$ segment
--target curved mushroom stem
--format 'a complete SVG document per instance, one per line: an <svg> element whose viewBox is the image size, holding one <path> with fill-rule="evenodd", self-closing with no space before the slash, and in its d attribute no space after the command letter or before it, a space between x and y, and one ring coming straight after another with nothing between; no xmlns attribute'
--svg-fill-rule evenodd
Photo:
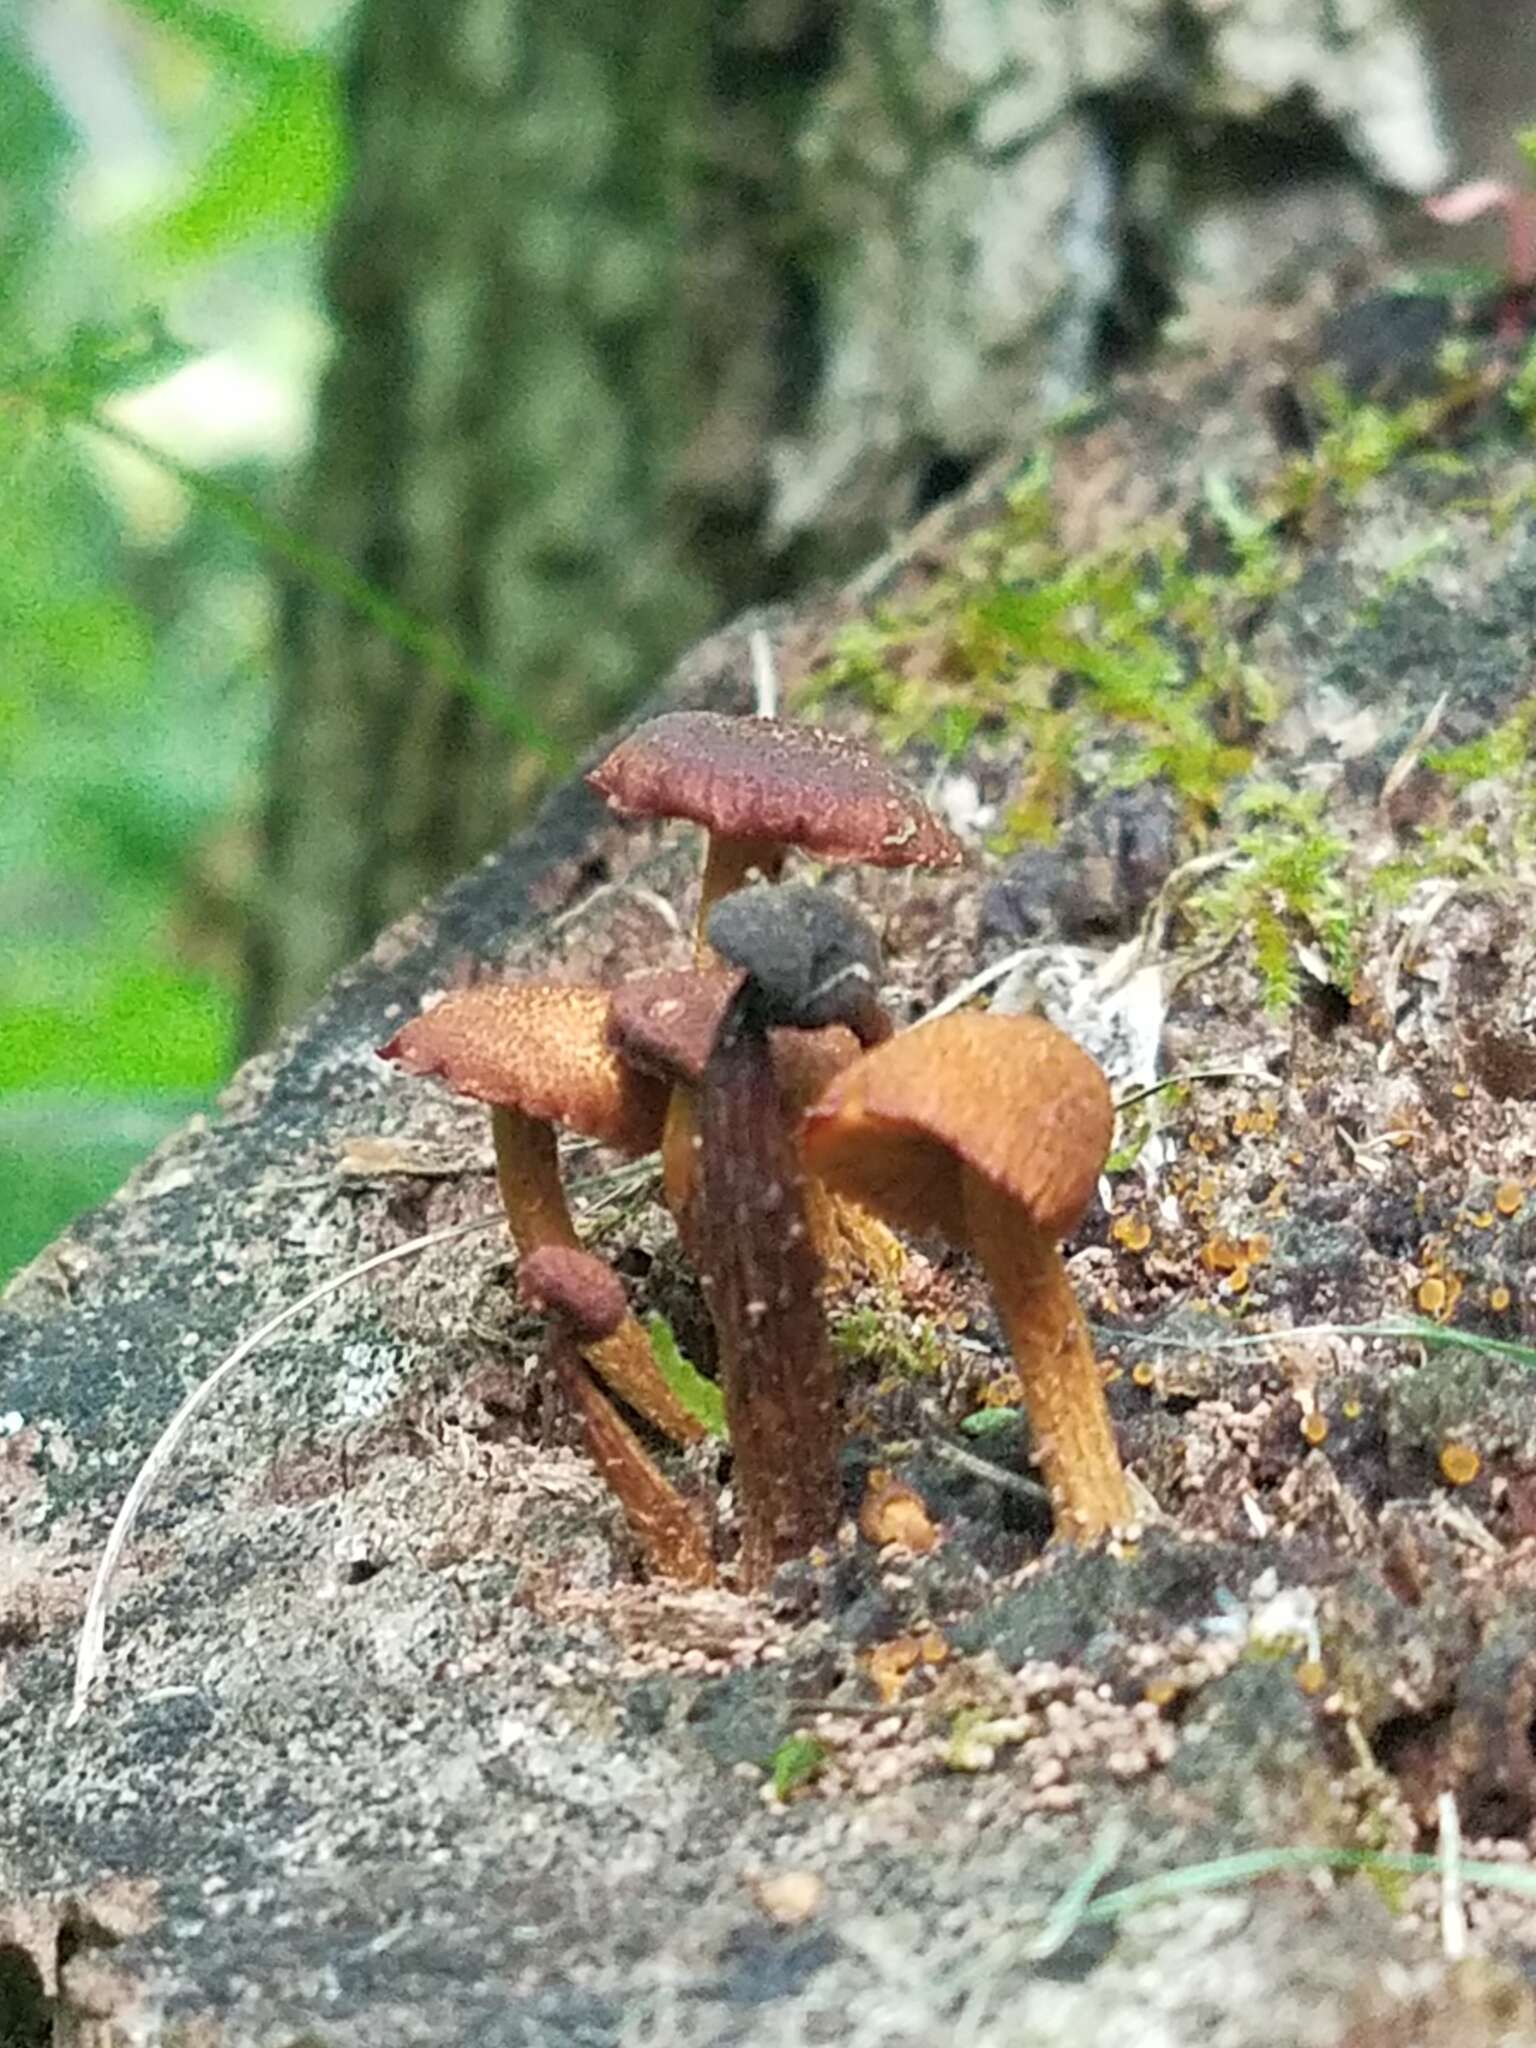
<svg viewBox="0 0 1536 2048"><path fill-rule="evenodd" d="M736 838L713 833L709 834L694 939L695 964L709 967L716 958L706 939L705 930L710 913L721 899L744 886L754 871L765 881L776 881L782 871L787 850L780 841Z"/></svg>
<svg viewBox="0 0 1536 2048"><path fill-rule="evenodd" d="M669 1482L585 1370L573 1340L563 1334L555 1341L556 1361L562 1388L582 1423L585 1446L601 1476L622 1507L630 1527L652 1569L661 1577L692 1587L713 1584L716 1576L709 1533L701 1517ZM603 1349L601 1344L586 1347L589 1357Z"/></svg>
<svg viewBox="0 0 1536 2048"><path fill-rule="evenodd" d="M492 1106L491 1121L498 1187L513 1241L522 1256L549 1244L582 1249L559 1177L554 1125L502 1106ZM704 1427L680 1402L660 1373L646 1331L630 1313L611 1336L589 1347L593 1367L624 1401L679 1444L699 1440Z"/></svg>
<svg viewBox="0 0 1536 2048"><path fill-rule="evenodd" d="M1058 1248L1023 1216L1020 1207L979 1175L962 1168L963 1203L972 1245L984 1268L1017 1364L1039 1465L1052 1498L1056 1537L1063 1542L1089 1542L1132 1521L1131 1503L1087 1329Z"/></svg>

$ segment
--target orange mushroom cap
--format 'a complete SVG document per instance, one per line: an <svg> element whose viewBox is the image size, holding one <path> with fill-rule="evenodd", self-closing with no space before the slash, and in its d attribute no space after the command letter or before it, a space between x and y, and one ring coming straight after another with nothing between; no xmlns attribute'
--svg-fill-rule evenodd
<svg viewBox="0 0 1536 2048"><path fill-rule="evenodd" d="M1022 1206L1035 1227L1055 1241L1071 1234L1090 1202L1112 1139L1114 1112L1108 1084L1096 1062L1066 1035L1040 1018L959 1012L918 1025L873 1050L838 1075L808 1113L803 1138L808 1166L831 1187L913 1232L936 1230L959 1246L969 1241L962 1200L961 1167L981 1175Z"/></svg>
<svg viewBox="0 0 1536 2048"><path fill-rule="evenodd" d="M666 1115L666 1086L623 1062L607 1039L611 1000L607 990L572 985L483 983L452 994L405 1026L379 1052L414 1074L441 1077L455 1093L566 1127L628 1154L644 1153L657 1147Z"/></svg>
<svg viewBox="0 0 1536 2048"><path fill-rule="evenodd" d="M689 818L723 837L796 846L825 860L861 862L881 866L954 866L964 859L964 848L907 784L859 741L824 728L766 719L687 711L667 713L639 727L620 742L587 779L622 816Z"/></svg>

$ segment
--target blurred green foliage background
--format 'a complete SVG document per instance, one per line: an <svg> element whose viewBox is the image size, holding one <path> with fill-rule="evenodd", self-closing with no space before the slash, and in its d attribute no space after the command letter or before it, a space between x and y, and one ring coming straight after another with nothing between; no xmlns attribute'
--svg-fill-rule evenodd
<svg viewBox="0 0 1536 2048"><path fill-rule="evenodd" d="M0 23L0 1278L43 1245L75 1211L110 1192L145 1149L211 1096L233 1065L241 908L272 683L273 582L239 508L270 501L302 451L326 336L315 283L319 241L344 174L335 57L345 26L345 0L26 0Z"/></svg>

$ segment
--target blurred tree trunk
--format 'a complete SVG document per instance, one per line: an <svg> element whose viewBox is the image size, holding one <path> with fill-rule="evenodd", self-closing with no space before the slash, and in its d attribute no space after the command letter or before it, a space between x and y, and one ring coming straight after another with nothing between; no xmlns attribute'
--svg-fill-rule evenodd
<svg viewBox="0 0 1536 2048"><path fill-rule="evenodd" d="M1425 188L1446 174L1425 64L1406 0L1343 11L1328 0L920 0L595 0L576 8L504 0L361 0L349 91L355 155L350 197L331 235L327 282L337 337L300 524L382 595L453 640L477 673L566 743L598 731L712 614L851 566L1001 450L1017 448L1171 306L1250 299L1373 240L1380 187ZM511 825L549 767L390 631L306 583L290 590L251 963L250 1041L256 1044L389 918L474 859Z"/></svg>
<svg viewBox="0 0 1536 2048"><path fill-rule="evenodd" d="M568 747L607 721L633 681L706 621L709 605L669 526L663 490L684 428L679 235L700 97L708 0L673 0L665 8L596 0L575 9L506 0L364 0L347 82L353 158L349 194L331 235L325 285L337 343L320 398L316 446L296 523L392 604L451 641L491 694ZM294 580L285 593L283 673L268 775L260 889L252 933L248 1041L258 1044L385 923L493 844L552 767L443 669L312 580Z"/></svg>

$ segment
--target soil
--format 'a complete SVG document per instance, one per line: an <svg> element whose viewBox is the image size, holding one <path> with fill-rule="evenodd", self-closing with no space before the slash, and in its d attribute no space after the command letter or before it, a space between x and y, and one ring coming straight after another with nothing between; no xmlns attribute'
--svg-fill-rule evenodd
<svg viewBox="0 0 1536 2048"><path fill-rule="evenodd" d="M0 1309L0 1771L0 2040L225 2048L362 2048L362 2044L1039 2044L1092 2039L1110 2047L1536 2043L1536 1900L1469 1884L1460 1914L1438 1879L1294 1872L1094 1918L1053 1912L1087 1869L1102 1893L1176 1867L1276 1846L1433 1852L1454 1818L1465 1855L1536 1873L1536 1381L1536 954L1528 761L1455 790L1425 759L1500 726L1529 692L1536 599L1536 466L1491 379L1477 405L1290 531L1299 573L1253 608L1243 647L1279 690L1253 772L1321 795L1358 875L1456 840L1400 897L1362 895L1347 990L1304 948L1293 1002L1272 1014L1245 934L1214 942L1184 915L1190 861L1240 853L1235 824L1198 824L1160 788L1075 787L1056 847L988 850L1029 740L1017 721L985 719L951 759L917 741L902 759L976 846L958 875L834 874L883 930L890 1009L907 1024L986 966L1012 961L1005 1001L1045 1006L1090 1040L1123 1097L1156 1076L1191 1076L1127 1109L1122 1151L1071 1250L1143 1524L1115 1551L1051 1548L1009 1363L977 1273L938 1244L912 1245L902 1278L843 1291L830 1303L849 1421L840 1540L754 1597L647 1585L614 1507L553 1404L505 1242L493 1228L383 1268L282 1328L197 1426L136 1530L108 1629L108 1665L82 1722L65 1728L74 1638L105 1531L139 1463L183 1395L255 1324L357 1260L495 1209L485 1115L372 1056L430 992L483 973L604 980L686 961L699 846L691 829L617 824L577 785L528 834L387 934L285 1041L12 1284ZM1058 447L1052 490L1065 545L1085 550L1167 518L1200 543L1215 472L1258 492L1278 467L1266 394L1306 356L1301 327L1235 332L1225 355L1170 360ZM921 602L1000 508L994 478L843 595L736 624L685 662L660 701L747 709L752 629L770 633L792 709L852 617ZM653 1176L576 1146L568 1163L581 1227L706 1371L710 1328ZM940 1538L923 1554L865 1542L856 1513L876 1469L916 1490ZM718 1445L682 1456L654 1451L735 1542L728 1465ZM879 741L880 718L846 689L817 714ZM907 674L943 668L942 635L913 630Z"/></svg>

